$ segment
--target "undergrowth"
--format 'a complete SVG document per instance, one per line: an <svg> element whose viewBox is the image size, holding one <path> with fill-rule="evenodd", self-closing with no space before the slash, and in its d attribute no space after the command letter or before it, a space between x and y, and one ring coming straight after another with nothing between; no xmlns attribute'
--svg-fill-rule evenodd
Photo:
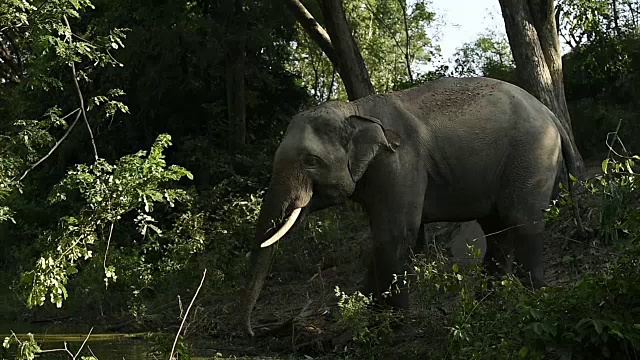
<svg viewBox="0 0 640 360"><path fill-rule="evenodd" d="M640 157L617 154L614 150L602 164L603 173L585 182L584 187L588 190L580 199L596 205L597 214L591 218L590 225L596 229L594 238L580 242L576 240L568 244L565 248L578 243L589 248L591 254L581 255L590 257L590 261L577 262L577 281L560 281L538 290L533 290L513 275L508 275L501 279L490 279L483 272L479 261L472 261L465 265L454 263L435 246L425 255L415 256L413 263L415 272L406 276L409 285L426 307L439 308L448 307L441 329L442 340L440 348L430 349L430 357L449 359L640 359L640 243L640 216L638 182L635 163ZM353 330L353 355L365 353L374 358L388 345L389 324L394 318L380 318L380 313L367 310L371 299L358 293L349 295L336 291L341 322ZM559 198L548 209L546 219L549 226L569 220L571 197L563 190ZM426 317L426 313L413 310L409 316L415 318ZM469 256L476 257L480 256L480 250L469 247ZM575 258L567 249L567 255L561 256L563 263ZM422 324L433 324L423 318Z"/></svg>

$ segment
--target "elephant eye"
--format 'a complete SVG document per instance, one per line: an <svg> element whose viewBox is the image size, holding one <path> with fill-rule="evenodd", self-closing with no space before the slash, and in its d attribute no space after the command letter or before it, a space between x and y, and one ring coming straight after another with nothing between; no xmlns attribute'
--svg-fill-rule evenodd
<svg viewBox="0 0 640 360"><path fill-rule="evenodd" d="M303 165L308 168L316 168L323 164L323 161L318 156L312 155L307 155L303 156L302 161Z"/></svg>

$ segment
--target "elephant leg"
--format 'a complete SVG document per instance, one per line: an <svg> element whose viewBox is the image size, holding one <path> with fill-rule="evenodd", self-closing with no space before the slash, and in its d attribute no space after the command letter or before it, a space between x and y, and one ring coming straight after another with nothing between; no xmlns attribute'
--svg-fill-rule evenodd
<svg viewBox="0 0 640 360"><path fill-rule="evenodd" d="M392 242L386 242L381 244L374 244L373 256L368 266L365 287L365 294L373 294L374 300L379 303L395 308L403 309L407 309L409 305L408 292L404 289L402 276L406 268L403 264L403 256L406 252L402 250L403 244ZM398 274L398 281L394 283L394 274Z"/></svg>
<svg viewBox="0 0 640 360"><path fill-rule="evenodd" d="M526 283L530 283L535 289L545 285L543 273L544 260L543 255L544 244L543 239L544 224L541 219L535 221L514 219L510 220L486 219L479 221L486 235L487 248L483 264L487 273L491 275L502 275L512 271L512 264L516 264L515 273Z"/></svg>
<svg viewBox="0 0 640 360"><path fill-rule="evenodd" d="M413 211L399 211L395 214L380 212L370 215L373 238L373 256L368 266L365 288L365 294L373 293L374 298L379 303L399 309L408 309L409 303L408 291L404 276L405 272L409 273L408 260L408 253L409 245L415 241L420 228L421 214L418 210L416 215ZM415 214L403 216L402 213ZM422 208L415 206L416 210Z"/></svg>
<svg viewBox="0 0 640 360"><path fill-rule="evenodd" d="M516 265L515 272L525 283L531 284L535 289L545 285L543 273L544 260L543 255L544 244L543 239L544 224L542 219L529 220L533 217L516 216L512 215L506 219L492 218L479 221L486 235L487 248L483 264L487 273L495 276L511 272L514 261Z"/></svg>
<svg viewBox="0 0 640 360"><path fill-rule="evenodd" d="M424 196L427 184L427 173L407 164L401 164L399 158L391 158L388 162L380 161L370 165L357 190L356 200L362 204L369 218L373 244L373 255L368 267L365 283L365 294L373 293L377 303L399 309L408 309L409 305L408 287L405 276L411 273L409 265L409 246L414 244L420 230L423 217Z"/></svg>
<svg viewBox="0 0 640 360"><path fill-rule="evenodd" d="M550 134L532 144L530 155L523 158L521 153L515 151L511 154L517 157L512 160L510 170L510 182L505 183L496 204L496 212L503 222L513 229L506 232L512 237L515 255L516 273L527 284L531 284L535 289L544 286L544 229L543 210L548 206L556 184L558 170L561 166L562 157L558 145L556 155L551 155L549 150L553 147L554 136ZM527 174L526 178L521 178L521 174Z"/></svg>
<svg viewBox="0 0 640 360"><path fill-rule="evenodd" d="M486 250L483 262L483 266L486 272L492 276L500 276L510 272L513 259L513 238L511 230L505 230L510 226L496 216L477 220L486 236Z"/></svg>
<svg viewBox="0 0 640 360"><path fill-rule="evenodd" d="M531 284L535 288L539 288L545 286L544 275L544 258L543 254L544 246L544 224L541 219L537 221L529 223L517 229L516 239L514 244L516 267L516 274L527 283Z"/></svg>
<svg viewBox="0 0 640 360"><path fill-rule="evenodd" d="M425 237L425 228L426 224L425 223L421 223L417 234L416 239L415 245L413 251L414 254L421 254L425 250L426 242L427 241Z"/></svg>

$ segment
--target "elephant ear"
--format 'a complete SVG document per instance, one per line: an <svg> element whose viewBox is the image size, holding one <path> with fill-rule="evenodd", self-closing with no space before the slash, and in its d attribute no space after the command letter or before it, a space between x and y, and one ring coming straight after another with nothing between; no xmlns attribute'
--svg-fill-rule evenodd
<svg viewBox="0 0 640 360"><path fill-rule="evenodd" d="M348 165L351 176L354 182L357 182L364 174L370 162L382 151L386 151L395 152L400 145L401 138L397 133L389 129L385 129L380 120L372 117L359 115L351 115L349 120L354 129L349 145L348 152Z"/></svg>

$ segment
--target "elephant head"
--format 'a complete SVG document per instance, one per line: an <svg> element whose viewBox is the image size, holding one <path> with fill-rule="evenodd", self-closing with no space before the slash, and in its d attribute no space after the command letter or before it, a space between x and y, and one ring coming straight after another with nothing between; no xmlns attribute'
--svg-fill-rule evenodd
<svg viewBox="0 0 640 360"><path fill-rule="evenodd" d="M333 102L299 114L291 120L284 137L275 155L270 185L265 195L256 227L255 241L252 246L249 264L248 281L245 288L242 310L243 315L242 320L246 331L252 335L251 322L251 314L265 281L273 255L272 245L288 235L292 228L296 227L308 213L344 202L353 195L357 183L365 173L370 163L383 153L393 151L399 146L399 136L390 129L385 129L380 120L368 116L358 115L354 104Z"/></svg>

